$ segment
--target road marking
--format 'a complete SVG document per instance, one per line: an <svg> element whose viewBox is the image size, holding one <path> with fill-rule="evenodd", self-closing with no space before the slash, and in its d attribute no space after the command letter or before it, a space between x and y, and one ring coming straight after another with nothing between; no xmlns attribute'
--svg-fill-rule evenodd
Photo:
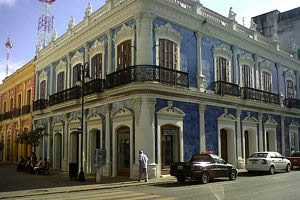
<svg viewBox="0 0 300 200"><path fill-rule="evenodd" d="M147 196L133 197L135 198L121 199L124 200L140 200L151 199L155 199L153 198L157 199L161 196L159 195L145 195Z"/></svg>

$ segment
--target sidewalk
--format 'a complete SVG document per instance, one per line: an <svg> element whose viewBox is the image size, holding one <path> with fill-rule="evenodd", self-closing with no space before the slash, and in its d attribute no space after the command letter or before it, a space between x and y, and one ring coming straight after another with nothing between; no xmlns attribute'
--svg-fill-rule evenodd
<svg viewBox="0 0 300 200"><path fill-rule="evenodd" d="M120 177L101 177L101 183L95 183L95 182L88 185L69 186L65 187L47 188L39 189L27 190L8 192L4 192L0 193L0 199L6 199L30 196L44 195L49 194L63 193L74 192L94 190L98 190L118 188L134 186L148 185L161 184L176 182L175 178L170 176L166 176L166 177L151 179L150 178L148 182L141 181L143 182L140 182L126 178ZM91 182L91 179L95 177L88 176L87 178L86 176L86 181L84 184L87 182Z"/></svg>

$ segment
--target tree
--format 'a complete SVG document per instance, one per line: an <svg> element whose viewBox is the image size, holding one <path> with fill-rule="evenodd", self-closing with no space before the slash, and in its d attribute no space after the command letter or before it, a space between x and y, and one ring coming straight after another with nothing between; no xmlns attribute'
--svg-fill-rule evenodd
<svg viewBox="0 0 300 200"><path fill-rule="evenodd" d="M40 142L40 139L44 136L48 134L44 133L44 128L39 127L39 128L36 129L30 132L24 132L19 135L18 136L16 139L16 143L19 144L28 144L33 146L34 148L34 152L36 151L36 147L39 146Z"/></svg>

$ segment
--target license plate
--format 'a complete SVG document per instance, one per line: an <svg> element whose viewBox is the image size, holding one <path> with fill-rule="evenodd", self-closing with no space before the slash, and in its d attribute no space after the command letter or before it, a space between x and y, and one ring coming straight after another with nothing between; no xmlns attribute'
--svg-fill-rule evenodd
<svg viewBox="0 0 300 200"><path fill-rule="evenodd" d="M256 164L258 162L256 161L252 161L252 164Z"/></svg>
<svg viewBox="0 0 300 200"><path fill-rule="evenodd" d="M183 166L178 166L178 169L183 169Z"/></svg>

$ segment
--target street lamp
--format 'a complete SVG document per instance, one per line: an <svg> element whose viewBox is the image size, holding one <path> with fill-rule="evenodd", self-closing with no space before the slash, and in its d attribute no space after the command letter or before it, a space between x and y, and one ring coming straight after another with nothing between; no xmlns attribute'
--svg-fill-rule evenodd
<svg viewBox="0 0 300 200"><path fill-rule="evenodd" d="M81 130L77 132L81 133L81 165L80 172L78 177L78 181L83 182L85 181L85 176L83 170L83 130L84 122L83 124L84 114L84 90L85 82L89 82L90 81L89 68L89 63L87 62L82 65L81 63L80 65L77 74L77 76L76 85L81 86L81 102L82 106L81 113Z"/></svg>

